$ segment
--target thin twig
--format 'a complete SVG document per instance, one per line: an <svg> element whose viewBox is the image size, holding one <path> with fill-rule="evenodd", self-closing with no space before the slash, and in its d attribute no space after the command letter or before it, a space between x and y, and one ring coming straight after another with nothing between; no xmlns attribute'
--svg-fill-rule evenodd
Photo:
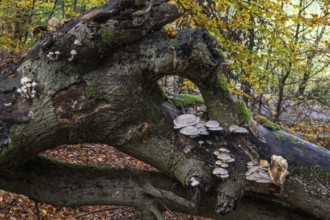
<svg viewBox="0 0 330 220"><path fill-rule="evenodd" d="M92 214L99 212L103 212L111 210L120 209L116 207L111 207L113 208L107 208L99 209L84 213L78 214L75 216L74 217L78 219L79 218Z"/></svg>

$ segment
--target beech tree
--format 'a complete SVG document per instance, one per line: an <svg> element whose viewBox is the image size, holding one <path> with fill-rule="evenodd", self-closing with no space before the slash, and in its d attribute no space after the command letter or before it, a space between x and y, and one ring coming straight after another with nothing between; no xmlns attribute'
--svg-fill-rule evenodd
<svg viewBox="0 0 330 220"><path fill-rule="evenodd" d="M144 1L124 0L114 0L75 19L59 30L52 32L44 32L27 56L9 71L3 72L0 79L0 147L0 189L25 194L37 202L44 202L59 206L72 206L105 204L131 206L140 210L144 219L163 219L162 211L169 210L220 219L279 218L310 219L316 218L327 219L330 213L330 152L277 129L275 125L264 119L253 120L249 111L243 102L235 100L229 93L220 70L224 60L221 47L204 28L177 30L175 36L169 36L161 29L164 25L173 21L181 15L177 8L163 0ZM177 75L188 79L198 86L207 106L209 118L219 123L224 130L210 132L205 143L199 142L200 136L191 138L174 129L173 120L182 113L167 101L156 80L167 75ZM37 154L62 144L97 143L107 144L155 167L159 172L144 171L131 168L95 167L63 163ZM267 177L255 177L260 173ZM228 167L220 168L225 162Z"/></svg>

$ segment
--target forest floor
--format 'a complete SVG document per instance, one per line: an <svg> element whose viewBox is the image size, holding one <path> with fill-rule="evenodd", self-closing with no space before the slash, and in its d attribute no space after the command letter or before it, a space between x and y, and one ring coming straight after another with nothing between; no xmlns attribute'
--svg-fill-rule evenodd
<svg viewBox="0 0 330 220"><path fill-rule="evenodd" d="M55 207L49 204L37 203L38 211L37 210L35 202L25 196L8 192L2 192L0 195L0 219L5 220L38 220L38 212L39 213L40 220L119 220L141 220L139 211L130 207L104 206L63 207ZM81 144L77 145L72 145L62 146L55 149L46 151L42 154L68 163L81 164L100 166L105 166L122 167L127 166L147 170L156 170L156 169L145 163L129 156L121 152L110 146L97 144ZM206 218L198 217L194 217L177 213L166 212L165 217L169 220L188 220L192 219L197 220L207 220Z"/></svg>

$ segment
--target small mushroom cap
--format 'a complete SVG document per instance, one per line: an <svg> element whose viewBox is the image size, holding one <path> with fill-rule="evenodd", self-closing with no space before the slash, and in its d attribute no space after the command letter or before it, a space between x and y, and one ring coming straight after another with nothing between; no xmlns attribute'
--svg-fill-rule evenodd
<svg viewBox="0 0 330 220"><path fill-rule="evenodd" d="M77 51L73 49L70 51L71 56L72 55L76 55L77 53Z"/></svg>
<svg viewBox="0 0 330 220"><path fill-rule="evenodd" d="M223 148L219 148L220 153L221 152L228 153L230 152L227 148L221 147Z"/></svg>
<svg viewBox="0 0 330 220"><path fill-rule="evenodd" d="M229 128L230 132L237 133L248 133L248 130L242 127L240 127L237 125L231 125Z"/></svg>
<svg viewBox="0 0 330 220"><path fill-rule="evenodd" d="M247 176L251 175L253 172L254 171L249 170L244 174Z"/></svg>
<svg viewBox="0 0 330 220"><path fill-rule="evenodd" d="M217 158L223 160L229 160L231 158L229 154L223 153L219 153L221 154L217 155Z"/></svg>
<svg viewBox="0 0 330 220"><path fill-rule="evenodd" d="M224 162L220 165L220 166L224 168L228 168L229 166L229 164Z"/></svg>
<svg viewBox="0 0 330 220"><path fill-rule="evenodd" d="M253 166L258 165L258 162L256 161L249 161L247 164L247 166Z"/></svg>
<svg viewBox="0 0 330 220"><path fill-rule="evenodd" d="M32 81L31 78L27 77L22 77L21 80L21 84L25 84L31 82Z"/></svg>
<svg viewBox="0 0 330 220"><path fill-rule="evenodd" d="M223 179L225 179L229 177L229 176L228 172L227 174L223 174L219 176Z"/></svg>
<svg viewBox="0 0 330 220"><path fill-rule="evenodd" d="M173 123L178 126L185 127L195 125L200 119L196 115L192 114L183 114L179 116L175 119L174 119Z"/></svg>
<svg viewBox="0 0 330 220"><path fill-rule="evenodd" d="M269 171L268 170L269 167L264 167L259 165L258 168L259 166L259 170Z"/></svg>
<svg viewBox="0 0 330 220"><path fill-rule="evenodd" d="M55 51L56 56L57 55L61 54L60 51Z"/></svg>
<svg viewBox="0 0 330 220"><path fill-rule="evenodd" d="M225 160L224 161L228 163L236 161L235 160L235 159L231 157L229 159Z"/></svg>
<svg viewBox="0 0 330 220"><path fill-rule="evenodd" d="M32 86L34 87L38 85L37 82L32 82Z"/></svg>
<svg viewBox="0 0 330 220"><path fill-rule="evenodd" d="M196 180L196 179L193 175L190 179L191 182Z"/></svg>
<svg viewBox="0 0 330 220"><path fill-rule="evenodd" d="M265 171L259 171L258 174L259 174L261 178L266 179L270 179L270 178L267 172Z"/></svg>
<svg viewBox="0 0 330 220"><path fill-rule="evenodd" d="M199 185L201 183L197 180L195 180L191 182L191 186L193 186L194 187Z"/></svg>
<svg viewBox="0 0 330 220"><path fill-rule="evenodd" d="M31 83L27 83L26 87L27 86L28 87L32 87L32 84Z"/></svg>
<svg viewBox="0 0 330 220"><path fill-rule="evenodd" d="M189 127L184 127L180 129L180 133L185 134L183 135L194 136L199 134L199 130L195 127L191 126L187 126Z"/></svg>
<svg viewBox="0 0 330 220"><path fill-rule="evenodd" d="M22 89L20 88L18 89L17 90L18 93L22 93Z"/></svg>
<svg viewBox="0 0 330 220"><path fill-rule="evenodd" d="M257 175L259 174L253 174L246 176L247 181L248 180L255 181L261 178Z"/></svg>
<svg viewBox="0 0 330 220"><path fill-rule="evenodd" d="M208 129L211 131L219 131L223 130L223 127L219 126L217 127L209 127Z"/></svg>
<svg viewBox="0 0 330 220"><path fill-rule="evenodd" d="M79 45L80 47L81 43L80 41L76 39L74 42L74 45Z"/></svg>
<svg viewBox="0 0 330 220"><path fill-rule="evenodd" d="M201 135L209 135L209 132L205 130L199 130Z"/></svg>
<svg viewBox="0 0 330 220"><path fill-rule="evenodd" d="M254 166L250 168L249 167L249 171L254 172L258 170L260 168L258 166Z"/></svg>
<svg viewBox="0 0 330 220"><path fill-rule="evenodd" d="M261 183L271 183L271 180L269 179L258 179L254 182Z"/></svg>
<svg viewBox="0 0 330 220"><path fill-rule="evenodd" d="M197 142L201 145L205 143L203 142L205 141L201 140Z"/></svg>
<svg viewBox="0 0 330 220"><path fill-rule="evenodd" d="M50 55L54 55L54 52L51 51L47 54Z"/></svg>
<svg viewBox="0 0 330 220"><path fill-rule="evenodd" d="M205 127L205 122L200 120L199 122L194 125L198 128L203 128L204 130L208 129Z"/></svg>
<svg viewBox="0 0 330 220"><path fill-rule="evenodd" d="M218 160L214 163L217 165L221 165L225 162L220 161L222 160Z"/></svg>
<svg viewBox="0 0 330 220"><path fill-rule="evenodd" d="M215 175L223 175L228 174L228 170L223 168L215 168L212 173Z"/></svg>
<svg viewBox="0 0 330 220"><path fill-rule="evenodd" d="M206 127L211 128L219 127L220 124L218 124L220 123L214 120L210 120L206 122L205 125Z"/></svg>
<svg viewBox="0 0 330 220"><path fill-rule="evenodd" d="M195 125L193 125L201 131L207 131L207 128L205 126L201 126L201 127L196 126L198 123Z"/></svg>
<svg viewBox="0 0 330 220"><path fill-rule="evenodd" d="M220 151L216 150L214 151L214 155L220 155Z"/></svg>

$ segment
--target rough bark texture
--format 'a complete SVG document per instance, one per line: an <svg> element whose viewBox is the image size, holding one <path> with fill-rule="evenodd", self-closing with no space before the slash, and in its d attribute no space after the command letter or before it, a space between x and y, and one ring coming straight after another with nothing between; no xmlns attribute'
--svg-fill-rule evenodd
<svg viewBox="0 0 330 220"><path fill-rule="evenodd" d="M90 12L66 25L63 29L52 33L44 33L29 54L20 63L14 77L2 74L0 84L0 147L0 188L28 195L35 200L62 206L100 204L108 204L134 206L140 209L147 219L160 218L165 206L176 211L224 219L245 219L252 218L283 219L291 217L295 219L318 218L327 219L330 213L329 152L282 132L271 132L251 120L244 106L231 98L219 70L223 60L216 43L207 31L201 28L178 31L176 38L169 38L160 28L179 16L177 9L161 0L145 1L122 0L114 1ZM173 130L172 120L177 114L175 108L165 101L164 96L156 81L166 75L179 75L190 79L199 87L208 107L209 116L218 121L225 127L225 132L212 134L207 138L215 143L201 147L195 139L191 139ZM108 144L159 169L161 173L144 172L130 169L79 167L61 163L37 156L40 152L65 144L87 142ZM245 179L246 161L269 158L273 155L281 155L288 160L290 174L283 185L253 183ZM230 177L222 181L211 174L215 164L214 149L221 147L229 148L236 161L230 167ZM16 92L24 75L38 82L36 99L26 99ZM233 134L228 131L229 126L235 124L246 126L250 134ZM58 59L53 61L46 57L50 51L61 51ZM197 188L190 186L190 177L197 177L201 183ZM78 51L71 61L67 61L72 49ZM76 39L82 42L81 46L73 44ZM306 218L301 213L310 213Z"/></svg>

